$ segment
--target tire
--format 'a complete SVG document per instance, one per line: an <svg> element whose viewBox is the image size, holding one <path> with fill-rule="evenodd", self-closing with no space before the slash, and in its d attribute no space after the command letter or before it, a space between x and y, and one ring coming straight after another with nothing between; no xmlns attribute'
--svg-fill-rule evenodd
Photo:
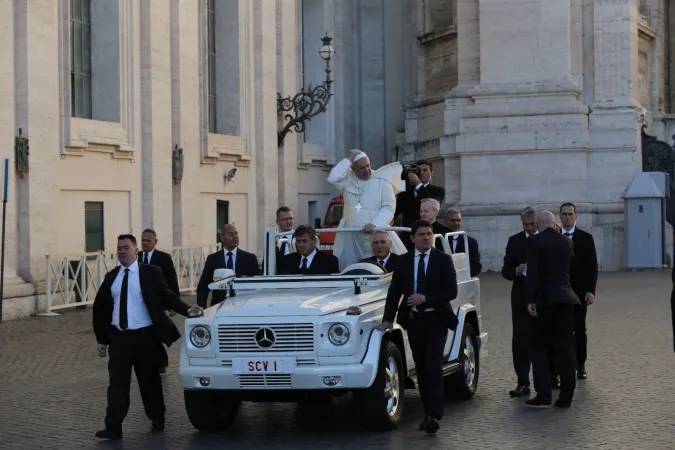
<svg viewBox="0 0 675 450"><path fill-rule="evenodd" d="M474 395L477 389L479 376L479 355L477 334L473 327L470 323L465 323L462 333L462 341L459 353L459 361L461 366L461 370L446 377L444 381L444 389L446 399L461 400L468 400Z"/></svg>
<svg viewBox="0 0 675 450"><path fill-rule="evenodd" d="M184 398L187 415L193 427L202 432L214 432L226 430L232 425L236 418L240 402L236 400L228 399L226 392L212 390L196 391L184 390Z"/></svg>
<svg viewBox="0 0 675 450"><path fill-rule="evenodd" d="M371 388L355 391L353 395L356 408L362 422L367 428L377 430L391 430L396 428L401 420L404 408L405 378L405 367L400 349L392 342L388 340L383 340L381 347L377 374Z"/></svg>

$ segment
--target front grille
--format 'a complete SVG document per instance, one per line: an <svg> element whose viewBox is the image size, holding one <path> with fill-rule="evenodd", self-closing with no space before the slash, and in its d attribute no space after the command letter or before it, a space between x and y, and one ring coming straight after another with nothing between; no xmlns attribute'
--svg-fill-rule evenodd
<svg viewBox="0 0 675 450"><path fill-rule="evenodd" d="M277 389L292 388L291 374L258 374L250 375L239 375L240 389Z"/></svg>
<svg viewBox="0 0 675 450"><path fill-rule="evenodd" d="M219 352L224 353L259 352L268 353L291 352L314 352L314 326L310 323L296 323L294 324L276 324L272 325L264 324L238 325L222 324L218 326L218 338ZM271 330L275 338L273 345L266 347L260 347L256 341L256 335L263 327Z"/></svg>

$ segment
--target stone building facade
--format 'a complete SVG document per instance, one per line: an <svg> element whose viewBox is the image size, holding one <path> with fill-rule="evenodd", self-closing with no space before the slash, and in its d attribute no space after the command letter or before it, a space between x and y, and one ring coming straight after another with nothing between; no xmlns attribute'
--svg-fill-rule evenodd
<svg viewBox="0 0 675 450"><path fill-rule="evenodd" d="M17 0L0 2L0 35L3 42L0 90L5 106L0 113L0 156L14 159L14 140L20 127L30 143L29 170L11 179L5 277L16 295L31 295L45 276L45 256L114 249L117 234L152 227L158 232L161 247L213 244L217 225L227 221L238 224L242 248L261 253L261 229L274 223L274 210L283 203L295 209L297 223L311 223L322 216L331 197L337 194L326 181L329 169L353 147L367 151L375 167L394 160L430 159L434 165L434 183L446 186L445 206L458 206L465 215L465 228L479 240L486 270L499 268L507 236L518 230L517 211L525 205L555 208L562 201L573 201L579 206L580 224L595 234L604 271L623 267L623 191L640 165L640 112L643 107L652 133L664 139L675 131L671 124L675 93L670 87L672 54L670 26L675 22L665 0L142 0ZM289 134L279 147L276 133L283 123L277 113L277 94L290 95L324 80L324 63L317 53L325 32L333 37L333 96L326 111L309 122L305 134ZM176 147L183 150L183 171L176 177L171 164ZM237 168L234 178L224 176Z"/></svg>

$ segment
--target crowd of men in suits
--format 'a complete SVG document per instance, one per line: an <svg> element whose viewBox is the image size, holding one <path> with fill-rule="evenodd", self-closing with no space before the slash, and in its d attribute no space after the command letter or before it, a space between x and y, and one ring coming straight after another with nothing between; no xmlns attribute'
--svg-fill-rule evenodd
<svg viewBox="0 0 675 450"><path fill-rule="evenodd" d="M510 237L506 246L502 274L505 279L512 281L511 302L513 332L512 337L513 363L517 379L517 387L509 393L512 397L530 396L530 373L531 365L536 396L525 403L531 406L549 406L552 400L552 389L561 389L555 405L559 407L571 406L577 379L586 379L587 340L586 319L588 307L594 303L598 269L595 245L592 235L576 226L577 217L575 204L563 203L558 211L562 227L556 223L554 214L548 211L540 212L530 207L523 209L520 214L523 231Z"/></svg>

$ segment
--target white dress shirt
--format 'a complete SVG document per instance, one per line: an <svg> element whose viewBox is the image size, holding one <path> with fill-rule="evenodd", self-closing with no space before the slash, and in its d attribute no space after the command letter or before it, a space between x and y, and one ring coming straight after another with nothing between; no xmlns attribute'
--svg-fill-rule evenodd
<svg viewBox="0 0 675 450"><path fill-rule="evenodd" d="M375 257L377 262L380 263L381 261L381 264L383 267L386 266L387 263L389 258L390 258L391 253L388 253L386 257L385 258L381 260L376 256Z"/></svg>
<svg viewBox="0 0 675 450"><path fill-rule="evenodd" d="M417 275L418 267L420 259L421 252L415 248L414 267L413 273L414 275L414 283L415 293L417 293ZM424 262L424 271L426 275L430 257L431 249L430 249L425 253ZM428 308L424 311L433 311L435 308ZM417 311L416 305L411 308L413 311Z"/></svg>
<svg viewBox="0 0 675 450"><path fill-rule="evenodd" d="M298 267L301 268L303 259L306 258L307 260L307 270L310 267L314 257L316 255L317 251L315 248L314 251L310 254L308 256L304 257L301 255L300 262Z"/></svg>
<svg viewBox="0 0 675 450"><path fill-rule="evenodd" d="M284 243L285 243L284 255L287 255L291 253L291 243L295 244L295 238L287 236L286 239L288 239L288 242L284 241L285 242L280 242L279 241L278 246L279 251Z"/></svg>
<svg viewBox="0 0 675 450"><path fill-rule="evenodd" d="M416 199L418 192L418 191L423 185L426 188L430 183L423 184L421 183L417 185L416 185L414 189L414 195Z"/></svg>
<svg viewBox="0 0 675 450"><path fill-rule="evenodd" d="M236 267L237 247L233 248L235 249L229 250L223 248L225 267L227 267L228 257L227 253L231 252L232 254L232 270L235 270Z"/></svg>
<svg viewBox="0 0 675 450"><path fill-rule="evenodd" d="M143 298L141 291L139 275L139 264L135 260L129 267L127 297L127 321L128 325L127 330L133 330L149 326L153 324L148 310ZM119 271L112 285L111 290L114 304L112 320L112 325L121 330L120 325L120 306L121 290L126 267L121 266Z"/></svg>
<svg viewBox="0 0 675 450"><path fill-rule="evenodd" d="M571 239L572 239L576 228L576 226L575 224L569 231L565 231L563 228L562 231L563 235L569 234L567 237Z"/></svg>
<svg viewBox="0 0 675 450"><path fill-rule="evenodd" d="M147 253L147 264L150 264L152 257L152 256L154 252L154 248L152 251L148 252ZM141 261L145 263L145 261L144 257L146 253L147 252L142 252L141 259Z"/></svg>

